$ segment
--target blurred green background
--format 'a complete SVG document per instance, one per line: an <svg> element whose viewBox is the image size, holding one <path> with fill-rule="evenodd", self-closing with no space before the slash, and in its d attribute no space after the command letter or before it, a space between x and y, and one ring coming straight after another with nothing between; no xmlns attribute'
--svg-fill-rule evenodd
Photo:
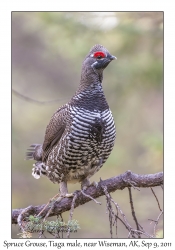
<svg viewBox="0 0 175 250"><path fill-rule="evenodd" d="M91 180L99 181L99 177L106 179L129 170L139 174L148 174L162 171L163 167L163 12L12 12L12 88L24 95L39 101L53 100L60 98L60 101L51 105L38 105L21 99L12 94L12 208L18 208L45 203L58 192L58 187L44 177L37 180L31 176L33 161L25 161L25 154L29 145L33 143L42 143L46 127L52 115L58 107L67 102L75 92L79 83L82 61L93 45L98 43L104 45L111 53L117 57L117 61L113 61L104 72L103 88L114 117L117 130L117 139L111 155L103 167ZM73 218L78 220L81 228L77 233L71 234L72 238L110 238L108 215L106 211L106 202L104 196L97 199L102 202L101 207L92 201L75 209ZM153 234L153 226L148 219L156 219L159 213L159 209L150 189L141 189L140 192L133 189L134 204L137 218L139 222L149 233ZM127 190L119 190L111 194L126 215L131 225L135 226L131 213ZM125 239L128 235L123 225L119 223L118 236ZM163 208L163 196L161 187L154 188L160 203ZM161 219L158 225L157 237L163 237L163 220ZM17 233L19 233L18 226L12 225L12 238L18 238ZM69 193L80 188L80 184L75 185L69 185ZM66 223L70 215L67 211L63 216Z"/></svg>

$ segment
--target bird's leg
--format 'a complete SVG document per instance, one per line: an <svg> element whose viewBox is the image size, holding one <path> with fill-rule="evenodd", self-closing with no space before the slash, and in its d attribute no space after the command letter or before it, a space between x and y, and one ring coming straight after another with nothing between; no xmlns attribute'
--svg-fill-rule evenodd
<svg viewBox="0 0 175 250"><path fill-rule="evenodd" d="M81 188L82 190L86 190L88 186L89 188L90 185L90 180L86 178L81 182Z"/></svg>
<svg viewBox="0 0 175 250"><path fill-rule="evenodd" d="M93 181L92 184L88 178L85 178L81 183L81 188L82 190L86 190L87 188L91 186L95 186L97 189L98 183Z"/></svg>
<svg viewBox="0 0 175 250"><path fill-rule="evenodd" d="M73 195L71 192L69 195L67 187L67 182L61 182L60 185L60 197L66 198L73 197Z"/></svg>

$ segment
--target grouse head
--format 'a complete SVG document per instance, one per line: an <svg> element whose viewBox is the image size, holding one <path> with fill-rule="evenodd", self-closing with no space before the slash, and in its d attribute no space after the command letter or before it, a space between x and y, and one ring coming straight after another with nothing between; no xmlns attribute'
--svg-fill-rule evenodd
<svg viewBox="0 0 175 250"><path fill-rule="evenodd" d="M98 78L101 82L103 78L103 71L112 60L117 59L115 56L111 55L107 49L103 46L98 44L94 46L93 46L90 51L88 55L85 58L83 63L82 72L83 73L82 78L86 78L87 75L90 79L91 78L90 75L93 76L94 74L94 78Z"/></svg>

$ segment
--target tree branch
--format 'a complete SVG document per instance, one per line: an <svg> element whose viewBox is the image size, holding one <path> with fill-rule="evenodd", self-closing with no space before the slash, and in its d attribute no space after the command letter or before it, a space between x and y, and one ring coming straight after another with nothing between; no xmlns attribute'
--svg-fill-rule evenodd
<svg viewBox="0 0 175 250"><path fill-rule="evenodd" d="M163 183L163 172L155 173L157 174L140 175L133 173L130 170L126 172L125 173L115 177L105 180L99 182L97 188L95 186L91 186L84 192L88 195L86 196L80 191L76 191L76 193L77 197L75 201L74 208L75 208L88 202L92 200L89 196L96 198L104 195L104 191L102 187L102 186L106 186L109 193L115 191L119 189L121 190L127 187L140 187L145 188L157 186L161 186ZM18 223L17 219L20 214L25 211L26 216L33 215L37 215L44 208L45 204L43 205L34 206L30 206L26 209L27 208L21 208L12 210L12 224L16 224ZM50 216L48 217L55 216L71 209L72 202L72 198L64 198L59 202L55 202L54 206L49 215ZM47 207L42 214L43 218L46 215L50 208L48 207Z"/></svg>

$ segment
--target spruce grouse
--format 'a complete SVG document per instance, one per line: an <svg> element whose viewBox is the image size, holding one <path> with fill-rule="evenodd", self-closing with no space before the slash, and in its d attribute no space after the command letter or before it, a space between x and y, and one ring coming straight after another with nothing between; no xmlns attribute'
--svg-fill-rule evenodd
<svg viewBox="0 0 175 250"><path fill-rule="evenodd" d="M37 179L42 175L47 176L52 182L60 184L60 190L61 196L68 196L67 183L73 183L80 182L83 189L90 185L89 178L95 174L103 165L109 156L113 148L116 134L114 121L103 91L102 85L103 75L103 71L112 60L116 59L116 57L111 55L106 48L101 45L95 45L90 51L83 61L80 84L76 92L69 102L58 109L53 115L47 127L43 144L33 144L27 153L27 159L32 159L36 160L34 166L32 175Z"/></svg>

